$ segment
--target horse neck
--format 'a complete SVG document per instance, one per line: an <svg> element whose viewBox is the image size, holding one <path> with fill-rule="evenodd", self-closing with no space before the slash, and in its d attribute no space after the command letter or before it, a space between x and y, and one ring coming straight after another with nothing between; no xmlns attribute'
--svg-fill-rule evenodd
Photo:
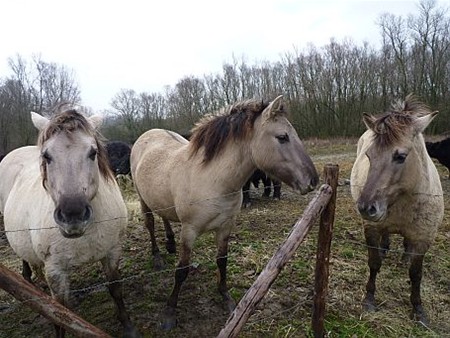
<svg viewBox="0 0 450 338"><path fill-rule="evenodd" d="M430 190L434 193L435 188L439 190L440 184L434 184L433 180L439 180L439 176L435 166L427 152L423 135L420 133L415 137L414 144L415 149L417 153L418 158L421 168L421 174L418 178L418 185L417 189L421 191L426 191ZM437 190L436 193L440 193Z"/></svg>
<svg viewBox="0 0 450 338"><path fill-rule="evenodd" d="M233 142L226 146L222 153L210 162L206 167L210 175L226 189L224 190L236 191L242 188L256 168L251 158L250 150L248 142L243 141L241 142Z"/></svg>

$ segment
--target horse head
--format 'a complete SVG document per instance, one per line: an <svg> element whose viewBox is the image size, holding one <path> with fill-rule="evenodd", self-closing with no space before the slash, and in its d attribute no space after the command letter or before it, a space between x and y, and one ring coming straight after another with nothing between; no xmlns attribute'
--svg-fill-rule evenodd
<svg viewBox="0 0 450 338"><path fill-rule="evenodd" d="M414 191L414 187L423 175L422 170L425 164L423 158L427 155L422 132L438 113L428 111L426 107L409 96L402 105L393 106L394 110L383 114L377 117L365 114L363 120L366 126L371 132L371 143L365 151L370 167L367 174L367 178L357 202L357 208L363 218L370 221L379 222L386 218L389 206L396 202L400 196Z"/></svg>
<svg viewBox="0 0 450 338"><path fill-rule="evenodd" d="M270 175L284 182L296 190L304 194L314 189L319 181L316 169L304 146L292 124L288 121L282 101L282 96L279 96L269 104L255 121L254 128L254 135L251 141L251 156L256 166Z"/></svg>
<svg viewBox="0 0 450 338"><path fill-rule="evenodd" d="M86 118L75 110L68 110L53 116L50 120L36 113L31 112L33 124L40 131L38 143L40 150L41 173L44 187L55 203L54 220L58 225L62 235L68 238L74 238L82 236L94 219L93 210L90 202L97 193L101 174L107 178L111 176L107 161L106 152L97 137L97 128L101 122L101 117L97 116Z"/></svg>

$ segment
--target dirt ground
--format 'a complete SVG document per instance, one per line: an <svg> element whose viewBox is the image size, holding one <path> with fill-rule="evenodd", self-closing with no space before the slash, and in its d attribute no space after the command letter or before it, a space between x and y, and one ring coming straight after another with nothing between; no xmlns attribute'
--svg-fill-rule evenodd
<svg viewBox="0 0 450 338"><path fill-rule="evenodd" d="M422 327L410 320L409 283L407 266L401 262L402 247L400 238L394 237L390 252L384 261L377 283L378 312L365 314L360 307L368 274L366 248L364 243L360 219L355 211L347 182L356 151L356 140L313 141L306 144L320 173L327 162L339 164L340 174L330 265L330 274L325 323L326 337L450 337L450 248L450 184L445 168L439 167L445 192L446 214L435 243L425 257L422 287L422 298L431 323L429 328ZM144 337L216 337L230 315L223 307L216 286L215 244L211 233L197 239L192 259L192 268L181 292L178 308L178 327L168 332L159 329L160 315L172 287L176 255L165 254L163 226L160 220L157 234L167 267L163 272L155 272L152 267L148 232L143 227L136 196L129 182L122 182L122 188L129 210L129 225L123 245L123 256L121 267L126 304L133 320ZM228 282L231 294L238 301L250 287L276 250L287 237L293 226L315 193L304 196L297 195L283 185L281 201L261 198L262 190L252 190L253 205L242 210L230 240L228 264ZM241 337L312 337L311 318L317 235L317 226L314 226L291 260L284 268L241 332ZM121 336L121 328L114 314L114 305L104 284L105 280L99 264L82 268L73 275L72 284L74 302L73 310L85 319L115 337ZM46 319L30 310L27 306L0 290L0 337L48 337L53 335L53 327ZM0 231L0 263L18 272L22 266ZM180 228L176 224L173 229L178 233Z"/></svg>

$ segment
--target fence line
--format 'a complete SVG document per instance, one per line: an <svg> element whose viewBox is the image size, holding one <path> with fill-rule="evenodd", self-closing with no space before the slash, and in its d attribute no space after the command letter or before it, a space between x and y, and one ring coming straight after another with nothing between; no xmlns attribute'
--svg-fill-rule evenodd
<svg viewBox="0 0 450 338"><path fill-rule="evenodd" d="M228 196L241 193L241 190L217 196L194 201L186 202L185 205L193 205L198 204ZM23 229L13 230L0 230L0 234L13 233L25 231L37 231L44 230L57 229L59 226L48 226L50 227L34 228ZM156 209L146 213L140 213L143 215L148 214L156 214L161 211L164 211L176 208L176 206L174 205L164 208ZM450 196L450 193L436 194L422 193L418 192L413 195L424 195L432 197ZM117 217L110 219L95 221L94 220L93 224L97 224L104 223L120 219L128 219L128 215L127 217ZM271 186L264 186L260 188L260 187L243 191L244 192L254 192L256 188L257 192L264 191L265 188L271 188ZM299 194L292 191L287 191L283 192L283 196L289 196L302 197ZM351 186L350 184L340 184L340 186ZM339 193L342 194L342 192ZM358 185L353 185L354 186Z"/></svg>
<svg viewBox="0 0 450 338"><path fill-rule="evenodd" d="M71 289L68 294L74 294L87 292L91 293L104 292L109 285L117 283L125 283L139 278L165 274L170 272L172 273L181 268L175 267L173 268L168 268L163 270L144 273L140 272L131 276L127 276L117 280L109 282L109 281L102 282L97 284L77 289ZM187 267L191 268L196 268L200 265L205 265L211 263L216 263L216 258L225 258L232 259L234 255L233 254L229 254L225 256L216 257L213 259L207 259L203 261L199 261L193 262ZM371 248L376 248L378 247L369 246L364 242L359 242L355 240L346 240L346 242L360 247ZM431 255L428 251L425 255L438 259L442 262L449 263L450 259L446 259L438 255ZM405 250L397 249L389 249L388 252L396 254L403 254ZM13 304L16 307L28 301L24 301ZM8 303L0 303L0 308L6 306L4 305ZM408 255L413 255L412 253L408 253ZM379 246L378 249L382 249Z"/></svg>
<svg viewBox="0 0 450 338"><path fill-rule="evenodd" d="M121 279L109 282L105 282L93 285L78 289L73 289L68 293L73 294L87 292L94 293L101 292L105 292L107 287L108 286L115 283L123 283L131 281L135 279L163 274L164 273L174 272L179 268L173 268L160 271L149 272L144 274L141 272L137 274L121 278ZM12 307L9 303L0 303L0 307L6 307L14 311L18 309L21 305L34 299L28 299L30 300L14 303ZM238 191L212 198L205 199L200 201L189 202L189 204L199 203L228 195L240 193L242 191ZM195 267L202 264L206 265L216 260L209 259L202 262L194 262L189 265L189 267ZM345 240L349 243L370 248L367 244L353 240ZM288 191L283 193L286 195L300 197L300 195ZM121 218L123 217L120 217L109 220L96 221L95 223L102 223ZM56 228L57 227L47 227L49 228L29 229L24 230L40 230ZM394 250L390 249L389 252L398 253L403 253L403 250ZM444 262L448 262L448 260L436 255L431 256L436 257ZM257 188L257 191L262 191L265 187ZM168 209L169 208L160 209L153 211L155 212ZM234 255L223 256L226 257L231 257ZM287 311L284 310L279 312L281 313ZM431 195L434 196L443 196L441 195ZM255 191L252 189L248 191ZM348 191L344 191L345 194ZM5 233L6 231L0 231ZM8 231L9 232L15 232L13 231ZM294 307L300 306L298 305Z"/></svg>

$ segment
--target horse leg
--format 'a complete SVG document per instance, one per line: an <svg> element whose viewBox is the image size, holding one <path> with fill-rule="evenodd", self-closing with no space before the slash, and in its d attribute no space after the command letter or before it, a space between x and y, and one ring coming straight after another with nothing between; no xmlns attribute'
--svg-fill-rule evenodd
<svg viewBox="0 0 450 338"><path fill-rule="evenodd" d="M428 248L428 245L408 242L408 248L410 253L410 262L409 275L411 283L411 291L410 300L413 307L412 312L412 318L418 322L420 322L427 326L429 324L427 316L425 311L422 306L421 295L421 288L422 272L424 255Z"/></svg>
<svg viewBox="0 0 450 338"><path fill-rule="evenodd" d="M175 281L173 289L169 297L162 315L161 329L169 330L177 326L176 309L181 288L182 285L188 275L190 266L190 257L194 241L197 235L193 231L189 231L182 223L181 234L181 239L180 258L175 271Z"/></svg>
<svg viewBox="0 0 450 338"><path fill-rule="evenodd" d="M380 244L380 254L382 259L384 259L386 256L389 250L390 246L390 238L389 233L383 233L381 237Z"/></svg>
<svg viewBox="0 0 450 338"><path fill-rule="evenodd" d="M381 267L382 261L380 254L379 246L380 240L380 235L377 231L366 226L364 231L367 245L368 249L368 264L370 272L369 278L366 287L366 295L363 301L363 309L367 311L375 311L376 309L375 299L376 283L376 277Z"/></svg>
<svg viewBox="0 0 450 338"><path fill-rule="evenodd" d="M243 199L242 204L243 208L247 208L251 206L250 197L250 186L251 182L249 179L245 184L242 189L243 191Z"/></svg>
<svg viewBox="0 0 450 338"><path fill-rule="evenodd" d="M279 200L281 199L281 181L276 180L272 180L274 191L273 197L274 199Z"/></svg>
<svg viewBox="0 0 450 338"><path fill-rule="evenodd" d="M170 223L167 219L163 218L164 228L165 226L166 240L166 248L169 254L174 254L176 253L176 244L173 231Z"/></svg>
<svg viewBox="0 0 450 338"><path fill-rule="evenodd" d="M270 197L271 191L271 180L266 174L263 179L263 183L264 187L263 197Z"/></svg>
<svg viewBox="0 0 450 338"><path fill-rule="evenodd" d="M127 337L132 338L141 337L138 331L134 326L131 321L127 312L125 306L123 299L122 284L118 282L121 278L118 268L120 253L120 249L118 249L101 260L102 265L108 281L108 288L111 295L116 305L117 310L118 318L121 323L123 327L123 337Z"/></svg>
<svg viewBox="0 0 450 338"><path fill-rule="evenodd" d="M155 235L154 218L153 213L149 207L145 203L141 198L140 200L142 213L144 217L144 223L150 234L151 240L151 248L152 252L154 269L157 271L164 269L164 263L162 258L160 254L159 247L158 247Z"/></svg>
<svg viewBox="0 0 450 338"><path fill-rule="evenodd" d="M65 271L62 271L51 264L46 263L45 268L45 277L53 298L61 304L67 308L69 304L69 293L70 287L68 275ZM65 329L62 327L54 324L56 336L58 338L65 338Z"/></svg>
<svg viewBox="0 0 450 338"><path fill-rule="evenodd" d="M402 262L404 263L408 263L410 256L410 247L409 242L407 238L404 238L403 241L404 253L403 251L402 258Z"/></svg>
<svg viewBox="0 0 450 338"><path fill-rule="evenodd" d="M28 282L33 284L32 279L32 270L28 262L24 260L22 260L22 275L24 279L28 281Z"/></svg>
<svg viewBox="0 0 450 338"><path fill-rule="evenodd" d="M227 262L228 246L230 231L218 231L216 234L216 243L218 248L216 261L218 268L218 289L223 298L224 303L231 313L234 309L236 305L234 300L229 293L226 280L227 278Z"/></svg>

